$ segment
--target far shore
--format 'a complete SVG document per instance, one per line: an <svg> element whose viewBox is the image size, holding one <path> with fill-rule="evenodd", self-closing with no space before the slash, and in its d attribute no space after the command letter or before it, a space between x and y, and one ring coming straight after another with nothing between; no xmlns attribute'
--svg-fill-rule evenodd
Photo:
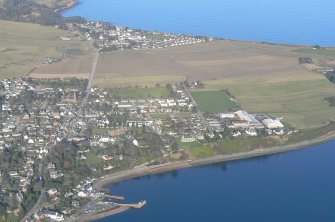
<svg viewBox="0 0 335 222"><path fill-rule="evenodd" d="M157 174L181 169L187 168L207 165L216 163L225 162L244 159L268 155L279 153L287 152L306 148L310 148L314 145L325 143L331 141L335 139L335 133L334 131L314 139L308 140L293 144L288 145L269 148L257 149L252 151L237 153L236 154L222 155L207 158L196 160L188 160L175 162L171 162L164 164L153 166L148 167L146 166L136 167L133 169L123 171L104 176L98 180L94 184L94 188L98 190L102 190L107 189L112 184L127 180L144 176ZM116 209L96 214L90 215L82 215L74 221L88 221L97 220L109 216L123 212L128 210L130 208L123 208L121 207Z"/></svg>
<svg viewBox="0 0 335 222"><path fill-rule="evenodd" d="M76 7L79 3L79 1L77 0L71 0L66 4L68 5L59 8L55 8L54 11L60 13L61 13L72 8Z"/></svg>

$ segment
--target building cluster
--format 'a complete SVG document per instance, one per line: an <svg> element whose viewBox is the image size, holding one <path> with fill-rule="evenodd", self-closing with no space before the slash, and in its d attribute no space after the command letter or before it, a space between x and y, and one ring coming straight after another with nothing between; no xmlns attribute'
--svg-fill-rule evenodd
<svg viewBox="0 0 335 222"><path fill-rule="evenodd" d="M242 110L236 112L226 113L220 113L217 115L224 125L226 127L233 130L232 134L235 138L244 134L250 136L258 136L259 132L264 132L270 135L275 134L279 135L290 134L294 131L290 129L284 129L284 124L282 123L280 118L273 118L266 114L262 114L258 113L254 115Z"/></svg>
<svg viewBox="0 0 335 222"><path fill-rule="evenodd" d="M93 189L94 179L86 177L106 174L130 165L151 164L158 160L160 162L169 161L173 154L181 154L178 158L183 158L183 152L178 147L177 141L186 143L198 141L207 141L213 139L221 139L225 136L256 136L262 133L283 135L293 133L285 128L280 119L271 117L266 114L250 114L242 110L230 113L204 114L200 112L194 99L185 84L174 84L166 86L170 96L163 98L146 97L140 98L129 98L121 97L114 93L115 89L109 90L101 90L97 88L93 88L86 92L82 82L74 80L58 83L40 80L22 79L1 80L0 89L2 93L0 136L0 156L2 165L0 173L0 200L4 204L7 214L19 215L22 213L29 195L37 195L36 199L41 196L33 190L39 190L44 199L38 210L30 217L31 221L47 220L56 221L61 221L76 212L90 200L95 200L95 204L87 205L85 212L96 212L113 206L101 200L103 194ZM84 167L85 171L71 187L62 184L70 184L74 182L74 178L68 178L69 173L73 173L74 169L69 169L72 159L75 166ZM72 146L68 153L64 151L67 146ZM144 158L149 161L145 163L138 158ZM64 149L59 149L59 144L64 144Z"/></svg>
<svg viewBox="0 0 335 222"><path fill-rule="evenodd" d="M0 149L2 161L0 176L1 202L6 204L6 212L9 214L19 215L23 209L24 200L28 194L34 187L34 181L39 172L38 163L44 159L55 144L65 138L68 130L65 125L74 115L76 107L76 97L72 93L79 94L79 90L75 89L37 85L33 83L29 83L21 78L16 79L6 80L1 81L2 99L0 119L1 120L0 131ZM62 172L54 166L49 166L49 173L51 178L58 178L63 176Z"/></svg>
<svg viewBox="0 0 335 222"><path fill-rule="evenodd" d="M132 99L125 99L108 96L108 92L100 92L98 88L93 88L91 95L92 96L91 101L92 106L106 104L111 107L107 113L99 116L87 114L85 116L91 125L95 120L95 127L112 127L113 129L109 131L109 135L118 134L114 133L120 129L136 127L136 128L145 127L146 131L154 132L158 135L168 135L182 138L182 141L189 141L192 137L203 140L206 133L206 125L198 115L198 114L193 111L195 105L191 100L183 88L175 85L172 85L170 92L171 96L168 98L154 98ZM107 118L108 115L125 115L127 117L121 122L110 122ZM100 138L99 142L108 141L115 141L115 138ZM168 118L156 118L159 113ZM101 119L100 123L97 119Z"/></svg>
<svg viewBox="0 0 335 222"><path fill-rule="evenodd" d="M214 40L210 38L200 37L194 37L186 35L173 34L157 32L152 32L140 30L131 29L127 27L119 26L115 26L105 23L94 21L90 21L83 24L71 23L67 23L68 29L79 34L88 40L92 40L95 42L95 46L102 52L114 51L118 51L126 49L135 49L133 50L156 48L164 48L185 45L200 43Z"/></svg>
<svg viewBox="0 0 335 222"><path fill-rule="evenodd" d="M35 214L33 216L34 220L38 221L42 221L46 219L53 221L64 221L65 217L77 210L84 206L82 206L79 200L82 198L89 198L92 200L96 200L100 203L105 198L105 194L101 192L96 191L93 187L93 183L96 179L89 177L79 182L79 184L71 189L67 191L63 194L54 188L47 190L47 196L50 203L58 203L62 198L62 201L71 201L71 207L62 209L48 208L43 208ZM95 211L88 211L90 205L86 206L84 211L87 213L97 212ZM99 204L92 206L100 206Z"/></svg>

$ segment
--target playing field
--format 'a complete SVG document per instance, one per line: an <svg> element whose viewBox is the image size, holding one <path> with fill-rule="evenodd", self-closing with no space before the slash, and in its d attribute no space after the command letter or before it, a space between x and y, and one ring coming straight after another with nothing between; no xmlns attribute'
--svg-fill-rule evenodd
<svg viewBox="0 0 335 222"><path fill-rule="evenodd" d="M237 111L240 107L228 97L222 90L217 90L219 91L195 91L191 93L198 104L201 111L204 112L216 113L219 112L226 112Z"/></svg>
<svg viewBox="0 0 335 222"><path fill-rule="evenodd" d="M19 23L4 21L0 21L0 78L2 78L17 76L23 76L29 73L36 68L43 66L42 63L46 57L50 57L61 58L64 49L80 49L83 55L88 55L89 47L86 42L76 41L63 41L59 38L62 36L72 36L72 33L66 32L59 29L32 24ZM71 56L72 60L81 56Z"/></svg>
<svg viewBox="0 0 335 222"><path fill-rule="evenodd" d="M239 105L245 110L249 112L265 112L277 117L284 117L284 121L297 128L309 128L318 127L325 124L330 120L335 118L335 108L323 102L324 98L335 94L335 86L330 82L321 74L310 72L299 72L297 73L283 73L276 75L266 76L255 76L239 78L233 78L216 81L209 81L205 82L205 90L217 90L228 89L236 98Z"/></svg>

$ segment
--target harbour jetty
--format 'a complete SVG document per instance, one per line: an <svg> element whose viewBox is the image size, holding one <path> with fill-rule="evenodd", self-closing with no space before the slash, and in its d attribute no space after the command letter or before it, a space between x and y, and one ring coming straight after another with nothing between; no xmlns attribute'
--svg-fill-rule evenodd
<svg viewBox="0 0 335 222"><path fill-rule="evenodd" d="M124 200L125 198L121 196L117 196L105 193L105 197L111 200Z"/></svg>
<svg viewBox="0 0 335 222"><path fill-rule="evenodd" d="M146 200L143 200L135 204L115 204L118 206L123 207L127 207L132 208L139 209L145 206L147 202Z"/></svg>

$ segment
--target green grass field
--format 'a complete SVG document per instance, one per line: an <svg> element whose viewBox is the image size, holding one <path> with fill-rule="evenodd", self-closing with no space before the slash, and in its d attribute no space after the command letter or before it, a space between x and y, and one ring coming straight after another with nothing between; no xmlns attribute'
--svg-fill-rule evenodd
<svg viewBox="0 0 335 222"><path fill-rule="evenodd" d="M223 112L236 111L240 108L239 107L235 102L231 101L229 97L221 90L219 91L193 91L192 94L194 98L198 104L201 111L204 112L216 113L217 112Z"/></svg>
<svg viewBox="0 0 335 222"><path fill-rule="evenodd" d="M280 117L284 117L284 121L297 128L315 128L326 124L330 120L335 118L335 109L322 101L324 98L335 94L335 85L328 81L323 75L310 72L303 72L294 74L289 73L279 75L259 76L239 78L235 78L205 82L206 90L228 89L236 98L240 106L245 110L249 112L261 112L268 113L274 116ZM215 103L214 107L218 106Z"/></svg>
<svg viewBox="0 0 335 222"><path fill-rule="evenodd" d="M209 144L204 145L200 143L196 142L187 143L183 143L179 142L179 147L186 149L190 154L192 157L197 158L204 158L214 156L216 153L213 147Z"/></svg>
<svg viewBox="0 0 335 222"><path fill-rule="evenodd" d="M321 49L303 48L298 49L294 50L294 52L303 53L319 56L335 57L335 50L333 49L325 49L321 48Z"/></svg>
<svg viewBox="0 0 335 222"><path fill-rule="evenodd" d="M69 48L76 49L80 49L84 53L89 53L89 46L87 42L73 41L63 41L59 38L62 36L71 36L73 34L62 30L50 27L45 27L34 24L19 23L4 21L0 21L0 34L1 38L0 45L0 79L17 76L23 76L30 72L35 67L41 64L44 58L49 57L61 57L63 49Z"/></svg>
<svg viewBox="0 0 335 222"><path fill-rule="evenodd" d="M102 163L102 159L101 159L92 151L91 151L87 153L86 156L87 160L86 158L87 165L88 164L91 166L95 166L99 164L100 163Z"/></svg>
<svg viewBox="0 0 335 222"><path fill-rule="evenodd" d="M153 88L144 88L132 89L110 90L111 95L114 96L122 98L145 98L149 97L160 98L168 98L169 96L169 91L164 87L157 87Z"/></svg>
<svg viewBox="0 0 335 222"><path fill-rule="evenodd" d="M238 78L205 82L206 90L228 89L236 98L240 106L245 110L249 112L261 112L268 113L274 116L280 117L284 117L284 121L297 128L315 128L326 124L330 120L335 118L335 109L322 101L324 98L335 94L335 85L328 81L323 75L310 72L301 72L296 74L286 73L279 75Z"/></svg>

